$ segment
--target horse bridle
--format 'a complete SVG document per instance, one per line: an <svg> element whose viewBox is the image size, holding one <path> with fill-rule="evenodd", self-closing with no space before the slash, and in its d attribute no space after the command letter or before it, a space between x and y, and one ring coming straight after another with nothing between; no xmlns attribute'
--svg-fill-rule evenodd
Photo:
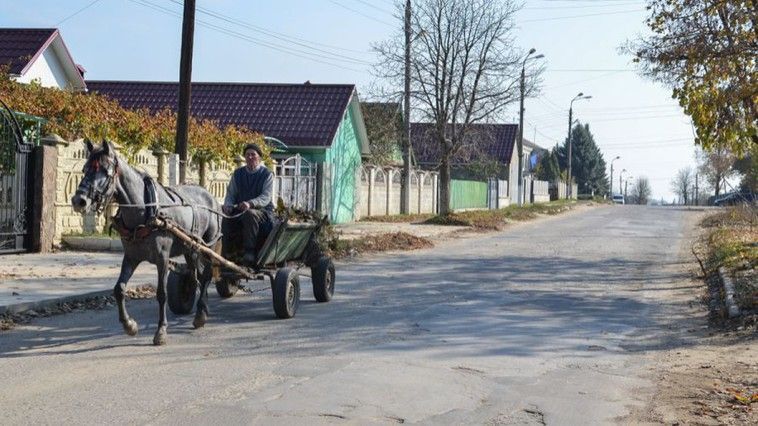
<svg viewBox="0 0 758 426"><path fill-rule="evenodd" d="M118 158L114 156L111 168L105 166L107 177L104 190L100 191L95 190L92 184L89 180L82 180L77 192L85 193L92 202L95 207L95 213L100 214L109 203L115 194L115 181L119 174ZM90 160L85 165L82 170L85 176L91 172L96 174L101 166L100 160ZM82 188L86 183L85 188Z"/></svg>

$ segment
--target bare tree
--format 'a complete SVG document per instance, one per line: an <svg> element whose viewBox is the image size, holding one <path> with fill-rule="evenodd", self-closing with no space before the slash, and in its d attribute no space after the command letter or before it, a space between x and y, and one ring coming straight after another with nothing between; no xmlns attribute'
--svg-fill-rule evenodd
<svg viewBox="0 0 758 426"><path fill-rule="evenodd" d="M631 203L644 205L647 204L652 194L651 186L647 177L639 177L634 184L631 191Z"/></svg>
<svg viewBox="0 0 758 426"><path fill-rule="evenodd" d="M439 145L440 161L440 214L447 214L450 210L451 159L465 146L472 124L496 121L507 105L519 100L519 76L524 55L515 48L513 42L513 17L519 6L512 0L419 0L413 3L412 31L415 36L411 52L411 92L414 102L414 115L434 125L434 138ZM404 63L403 37L399 34L395 38L374 47L381 60L376 69L379 76L394 86L401 87ZM526 86L526 95L533 94L540 69L532 66Z"/></svg>
<svg viewBox="0 0 758 426"><path fill-rule="evenodd" d="M694 183L693 170L689 167L678 170L676 177L673 179L671 188L672 192L680 198L685 205L689 204L689 199Z"/></svg>
<svg viewBox="0 0 758 426"><path fill-rule="evenodd" d="M698 159L698 169L700 174L705 178L707 182L714 190L714 194L717 198L720 195L724 180L734 175L735 171L733 168L736 158L729 149L722 146L714 146L707 150L699 150L695 153Z"/></svg>

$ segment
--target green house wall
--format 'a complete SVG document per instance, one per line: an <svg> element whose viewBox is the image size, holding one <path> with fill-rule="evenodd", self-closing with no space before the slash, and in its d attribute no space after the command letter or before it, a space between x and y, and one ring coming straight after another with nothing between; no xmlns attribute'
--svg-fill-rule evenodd
<svg viewBox="0 0 758 426"><path fill-rule="evenodd" d="M355 218L357 206L356 187L356 176L361 165L361 152L355 116L353 109L349 107L338 129L331 146L325 149L292 149L291 152L298 153L309 161L316 163L324 163L325 168L331 168L331 180L330 193L328 197L330 208L330 221L335 224L352 222Z"/></svg>
<svg viewBox="0 0 758 426"><path fill-rule="evenodd" d="M353 221L356 216L357 202L356 189L356 176L361 164L361 152L353 108L348 108L342 122L339 127L332 145L326 152L325 163L331 165L332 170L331 219L332 223L345 223Z"/></svg>

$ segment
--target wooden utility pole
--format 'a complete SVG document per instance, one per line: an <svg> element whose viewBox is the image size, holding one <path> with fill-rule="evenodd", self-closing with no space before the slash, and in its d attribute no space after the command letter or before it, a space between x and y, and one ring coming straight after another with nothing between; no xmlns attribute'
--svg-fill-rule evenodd
<svg viewBox="0 0 758 426"><path fill-rule="evenodd" d="M411 166L412 150L410 134L410 73L411 27L411 0L406 0L405 9L404 29L405 37L404 92L404 98L403 143L404 147L402 180L401 185L401 201L400 205L402 214L410 214L410 184Z"/></svg>
<svg viewBox="0 0 758 426"><path fill-rule="evenodd" d="M184 0L184 6L180 68L179 89L179 101L177 117L175 152L179 155L179 183L182 184L186 183L186 177L188 134L189 121L191 98L191 79L194 31L195 4L195 0Z"/></svg>

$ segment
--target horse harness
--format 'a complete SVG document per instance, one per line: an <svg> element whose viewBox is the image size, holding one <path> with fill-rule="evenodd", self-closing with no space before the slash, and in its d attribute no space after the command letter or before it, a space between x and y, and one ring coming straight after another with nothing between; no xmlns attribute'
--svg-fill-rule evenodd
<svg viewBox="0 0 758 426"><path fill-rule="evenodd" d="M143 179L144 184L145 220L143 224L138 225L132 229L129 228L124 224L120 208L112 220L111 227L117 231L122 239L129 242L143 240L153 233L161 229L156 223L157 218L167 220L168 218L165 212L165 207L190 207L192 210L192 216L191 235L202 241L199 235L199 224L197 218L197 207L193 204L186 201L174 188L164 187L163 188L171 199L172 203L161 206L159 202L155 180L147 174ZM163 211L160 207L164 207ZM210 244L217 242L213 241Z"/></svg>

